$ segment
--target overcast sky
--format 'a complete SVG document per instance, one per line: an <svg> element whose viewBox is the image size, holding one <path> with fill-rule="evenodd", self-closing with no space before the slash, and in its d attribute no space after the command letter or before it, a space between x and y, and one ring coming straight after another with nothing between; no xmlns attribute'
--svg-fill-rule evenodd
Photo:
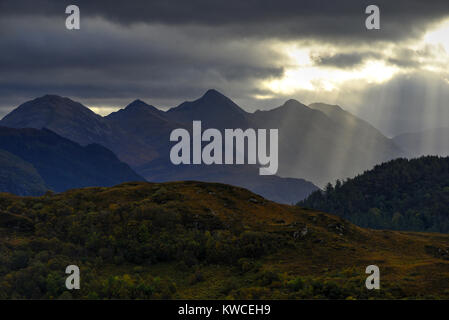
<svg viewBox="0 0 449 320"><path fill-rule="evenodd" d="M398 0L394 1L347 1L181 0L114 1L90 0L80 1L50 0L42 1L0 0L0 116L27 100L49 93L63 95L79 101L104 115L138 98L159 107L166 108L198 97L211 87L217 89L249 111L274 108L290 97L305 103L320 102L337 104L369 121L389 135L438 126L449 126L449 1ZM65 7L70 4L78 5L81 12L81 30L65 29ZM366 30L365 25L365 7L374 3L380 7L380 30Z"/></svg>

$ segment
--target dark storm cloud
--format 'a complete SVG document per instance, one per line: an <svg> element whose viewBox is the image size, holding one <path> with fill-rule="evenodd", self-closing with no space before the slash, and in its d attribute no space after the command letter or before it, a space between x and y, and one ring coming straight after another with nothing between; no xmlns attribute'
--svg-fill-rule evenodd
<svg viewBox="0 0 449 320"><path fill-rule="evenodd" d="M341 53L333 55L317 55L312 57L313 62L314 60L315 65L328 66L339 68L351 68L362 64L366 60L372 58L378 59L382 57L380 54L372 52L355 52L351 53Z"/></svg>
<svg viewBox="0 0 449 320"><path fill-rule="evenodd" d="M379 52L364 51L345 53L338 53L331 55L324 53L316 53L311 56L311 58L315 65L320 66L333 67L341 69L350 69L362 65L368 60L384 60L387 64L396 66L403 69L414 68L418 68L422 63L419 59L430 59L435 58L435 52L428 50L425 48L421 50L414 50L407 48L397 48L389 55L385 55Z"/></svg>
<svg viewBox="0 0 449 320"><path fill-rule="evenodd" d="M194 0L187 1L155 0L146 1L64 0L0 0L0 108L9 109L28 99L48 93L64 95L83 100L118 106L124 101L142 98L151 103L167 106L198 97L208 88L217 88L238 101L249 102L253 95L271 95L260 84L261 80L279 78L288 66L287 57L274 49L273 41L308 41L312 44L326 42L338 48L357 48L358 44L373 45L378 53L382 50L383 43L374 40L396 43L422 34L427 26L449 14L449 0L427 2L415 0L375 1L381 11L381 30L375 32L367 31L364 25L366 7L372 1L334 1ZM370 58L377 58L373 52L351 52L331 55L321 54L317 63L338 68L351 68ZM81 12L81 31L69 31L65 29L65 7L70 4L79 5ZM405 53L388 58L390 64L410 66L418 61L412 53L407 57ZM274 98L267 101L278 102L278 96Z"/></svg>
<svg viewBox="0 0 449 320"><path fill-rule="evenodd" d="M434 66L436 61L441 57L446 55L445 49L439 46L433 46L426 44L422 48L415 50L408 48L399 48L395 49L391 57L388 57L386 60L389 64L397 66L403 69L414 68L418 67L425 61L433 61ZM443 70L447 69L446 68L446 64L438 66Z"/></svg>
<svg viewBox="0 0 449 320"><path fill-rule="evenodd" d="M66 6L73 3L79 5L83 16L100 16L109 20L127 25L140 22L150 24L211 26L223 29L223 33L232 35L243 34L250 36L290 38L302 37L355 40L385 39L401 39L421 33L427 24L438 20L449 13L449 1L445 0L422 1L418 0L398 0L394 1L380 0L374 2L381 9L381 31L368 33L364 27L365 9L373 1L357 0L335 1L297 0L291 1L269 0L231 0L223 1L201 0L180 1L168 0L136 0L132 1L86 0L71 1L63 0L39 0L35 1L17 0L3 0L0 4L0 14L4 16L32 15L61 16L64 12Z"/></svg>
<svg viewBox="0 0 449 320"><path fill-rule="evenodd" d="M259 79L282 76L283 69L278 62L281 58L280 54L254 41L235 41L231 39L218 41L198 37L187 30L183 31L165 26L149 26L145 25L124 27L102 20L94 19L85 20L81 30L74 32L67 31L57 19L33 17L9 17L0 21L0 28L4 30L10 28L11 32L4 32L0 46L0 106L11 108L11 97L21 97L27 99L50 92L80 98L127 98L132 99L136 97L156 99L166 103L183 99L196 97L212 86L226 91L232 87L238 88L232 92L251 91L251 83Z"/></svg>

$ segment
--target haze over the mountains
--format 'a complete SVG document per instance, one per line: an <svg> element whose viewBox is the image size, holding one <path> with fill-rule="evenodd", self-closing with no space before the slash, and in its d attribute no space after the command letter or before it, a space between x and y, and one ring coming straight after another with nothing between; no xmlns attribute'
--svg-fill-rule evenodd
<svg viewBox="0 0 449 320"><path fill-rule="evenodd" d="M197 100L185 102L167 111L163 111L140 100L136 100L124 108L105 117L96 114L81 104L70 99L52 95L47 95L24 103L0 120L0 125L15 128L46 128L66 138L81 144L98 143L113 151L121 160L129 164L141 175L150 181L194 180L223 182L243 186L274 200L289 203L299 200L317 188L311 183L322 186L328 182L353 176L381 162L406 155L394 142L368 123L356 117L337 106L318 103L307 106L295 100L288 100L283 105L267 111L246 112L229 98L215 90L209 90ZM169 140L170 131L181 127L191 130L192 120L201 120L204 128L234 128L279 129L279 177L259 177L255 166L230 166L214 165L174 166L169 159L169 150L173 144ZM284 179L280 177L287 177L295 179Z"/></svg>
<svg viewBox="0 0 449 320"><path fill-rule="evenodd" d="M423 155L432 155L449 156L449 127L440 127L442 128L429 129L424 131L404 133L394 137L393 141L405 151L408 157L415 157Z"/></svg>

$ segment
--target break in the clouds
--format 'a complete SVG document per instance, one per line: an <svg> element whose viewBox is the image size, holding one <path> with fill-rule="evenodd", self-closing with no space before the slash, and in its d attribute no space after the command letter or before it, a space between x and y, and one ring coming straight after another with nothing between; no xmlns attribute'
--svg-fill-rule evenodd
<svg viewBox="0 0 449 320"><path fill-rule="evenodd" d="M60 94L77 99L105 114L139 97L159 107L173 106L184 100L196 98L209 88L217 88L250 111L259 108L272 108L288 98L294 98L306 103L318 101L340 104L345 108L368 119L390 134L432 126L430 122L419 121L418 111L409 122L397 116L397 124L386 124L381 115L395 110L408 120L410 110L422 109L424 113L429 104L438 119L438 110L447 110L449 44L449 1L375 1L381 12L381 29L368 31L365 27L365 9L371 2L355 0L351 1L267 1L260 0L230 1L194 0L190 1L129 1L125 2L95 1L75 1L81 10L81 29L74 31L65 30L65 7L73 2L63 1L44 1L2 0L0 8L0 115L28 99L48 93Z"/></svg>

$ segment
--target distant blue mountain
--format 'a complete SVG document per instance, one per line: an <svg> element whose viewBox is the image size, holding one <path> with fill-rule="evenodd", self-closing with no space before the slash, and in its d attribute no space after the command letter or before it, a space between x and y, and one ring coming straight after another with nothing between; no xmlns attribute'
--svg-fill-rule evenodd
<svg viewBox="0 0 449 320"><path fill-rule="evenodd" d="M120 161L111 151L100 145L94 144L83 146L60 136L47 129L19 129L0 127L0 149L19 158L25 163L30 164L28 171L36 170L31 173L37 172L48 189L59 192L74 188L93 186L110 186L129 181L145 181L142 177L137 174L126 164ZM39 190L35 192L17 192L21 194L37 194Z"/></svg>
<svg viewBox="0 0 449 320"><path fill-rule="evenodd" d="M18 195L29 196L41 195L48 190L43 179L36 170L33 165L14 155L6 151L0 149L0 192L5 192Z"/></svg>

